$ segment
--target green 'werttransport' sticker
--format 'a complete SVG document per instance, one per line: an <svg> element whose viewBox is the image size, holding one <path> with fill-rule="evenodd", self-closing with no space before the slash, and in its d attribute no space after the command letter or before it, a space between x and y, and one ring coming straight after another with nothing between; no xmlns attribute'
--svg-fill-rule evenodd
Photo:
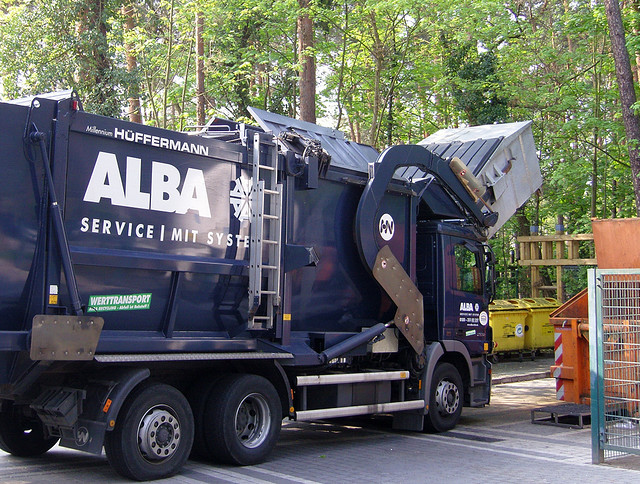
<svg viewBox="0 0 640 484"><path fill-rule="evenodd" d="M150 293L142 293L140 294L118 295L93 295L89 297L88 311L91 312L115 311L136 310L143 310L150 309L151 298L152 294Z"/></svg>

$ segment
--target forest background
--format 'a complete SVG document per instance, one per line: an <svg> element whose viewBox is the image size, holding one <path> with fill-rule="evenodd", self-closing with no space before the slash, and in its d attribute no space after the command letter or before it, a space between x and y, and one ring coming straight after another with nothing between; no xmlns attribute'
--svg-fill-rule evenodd
<svg viewBox="0 0 640 484"><path fill-rule="evenodd" d="M0 0L0 99L8 99L73 87L79 94L87 111L178 130L201 124L213 116L248 121L248 105L289 116L313 121L345 131L351 139L380 148L401 142L415 143L441 128L531 119L545 185L491 241L498 260L498 298L528 296L526 270L518 269L516 235L527 235L533 225L542 233L553 233L560 223L566 233L589 233L591 218L629 217L636 215L629 152L603 0L446 0L242 0L139 0L135 1L109 0ZM640 71L640 1L626 0L620 4L635 87ZM567 297L586 286L585 268L571 267L564 271ZM556 275L551 271L544 275L550 282Z"/></svg>

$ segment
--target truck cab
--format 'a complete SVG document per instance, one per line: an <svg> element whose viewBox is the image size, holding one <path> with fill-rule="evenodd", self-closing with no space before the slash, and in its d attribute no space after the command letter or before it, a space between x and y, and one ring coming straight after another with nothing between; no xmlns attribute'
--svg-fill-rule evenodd
<svg viewBox="0 0 640 484"><path fill-rule="evenodd" d="M426 341L455 340L462 342L473 356L485 353L491 346L491 334L488 322L488 306L493 296L493 260L489 246L477 237L472 230L456 224L439 222L425 222L418 225L418 240L416 253L418 286L424 298L425 320L434 322L425 326L425 337Z"/></svg>
<svg viewBox="0 0 640 484"><path fill-rule="evenodd" d="M492 348L492 333L489 325L488 306L493 296L494 278L493 255L490 248L475 231L457 222L423 222L418 224L417 235L417 285L424 298L425 322L425 337L428 361L437 359L434 352L451 366L448 373L458 373L461 383L459 399L459 406L483 406L490 402L490 364L487 357ZM460 411L457 407L444 407L436 418L436 423L442 421L436 430L447 430ZM426 424L433 423L434 412L439 411L431 408L431 418L426 419ZM424 385L429 388L440 383L431 380ZM451 350L440 354L442 346ZM457 379L455 375L447 377Z"/></svg>

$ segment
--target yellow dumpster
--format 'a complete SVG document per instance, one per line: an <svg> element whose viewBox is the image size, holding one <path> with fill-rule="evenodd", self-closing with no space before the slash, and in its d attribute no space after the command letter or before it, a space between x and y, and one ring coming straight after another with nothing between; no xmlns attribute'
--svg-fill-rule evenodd
<svg viewBox="0 0 640 484"><path fill-rule="evenodd" d="M521 358L524 347L524 340L527 312L527 307L518 300L513 299L511 300L494 300L489 306L489 323L493 333L494 349L493 354L517 352Z"/></svg>
<svg viewBox="0 0 640 484"><path fill-rule="evenodd" d="M553 298L525 298L518 300L527 308L527 314L525 326L524 345L524 349L531 352L531 358L534 359L537 350L542 349L550 349L554 347L554 327L550 320L549 314L560 306L559 301Z"/></svg>

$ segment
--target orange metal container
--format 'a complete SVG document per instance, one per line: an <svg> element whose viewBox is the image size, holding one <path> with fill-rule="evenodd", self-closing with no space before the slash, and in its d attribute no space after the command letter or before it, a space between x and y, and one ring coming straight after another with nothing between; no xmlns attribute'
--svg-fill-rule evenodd
<svg viewBox="0 0 640 484"><path fill-rule="evenodd" d="M599 269L640 268L640 244L638 244L638 234L640 234L640 218L627 218L623 219L608 219L592 220L592 227L597 260Z"/></svg>
<svg viewBox="0 0 640 484"><path fill-rule="evenodd" d="M578 404L590 404L590 380L588 327L588 294L586 288L550 314L550 320L554 327L554 337L555 365L551 366L551 375L556 378L556 393L557 399Z"/></svg>

